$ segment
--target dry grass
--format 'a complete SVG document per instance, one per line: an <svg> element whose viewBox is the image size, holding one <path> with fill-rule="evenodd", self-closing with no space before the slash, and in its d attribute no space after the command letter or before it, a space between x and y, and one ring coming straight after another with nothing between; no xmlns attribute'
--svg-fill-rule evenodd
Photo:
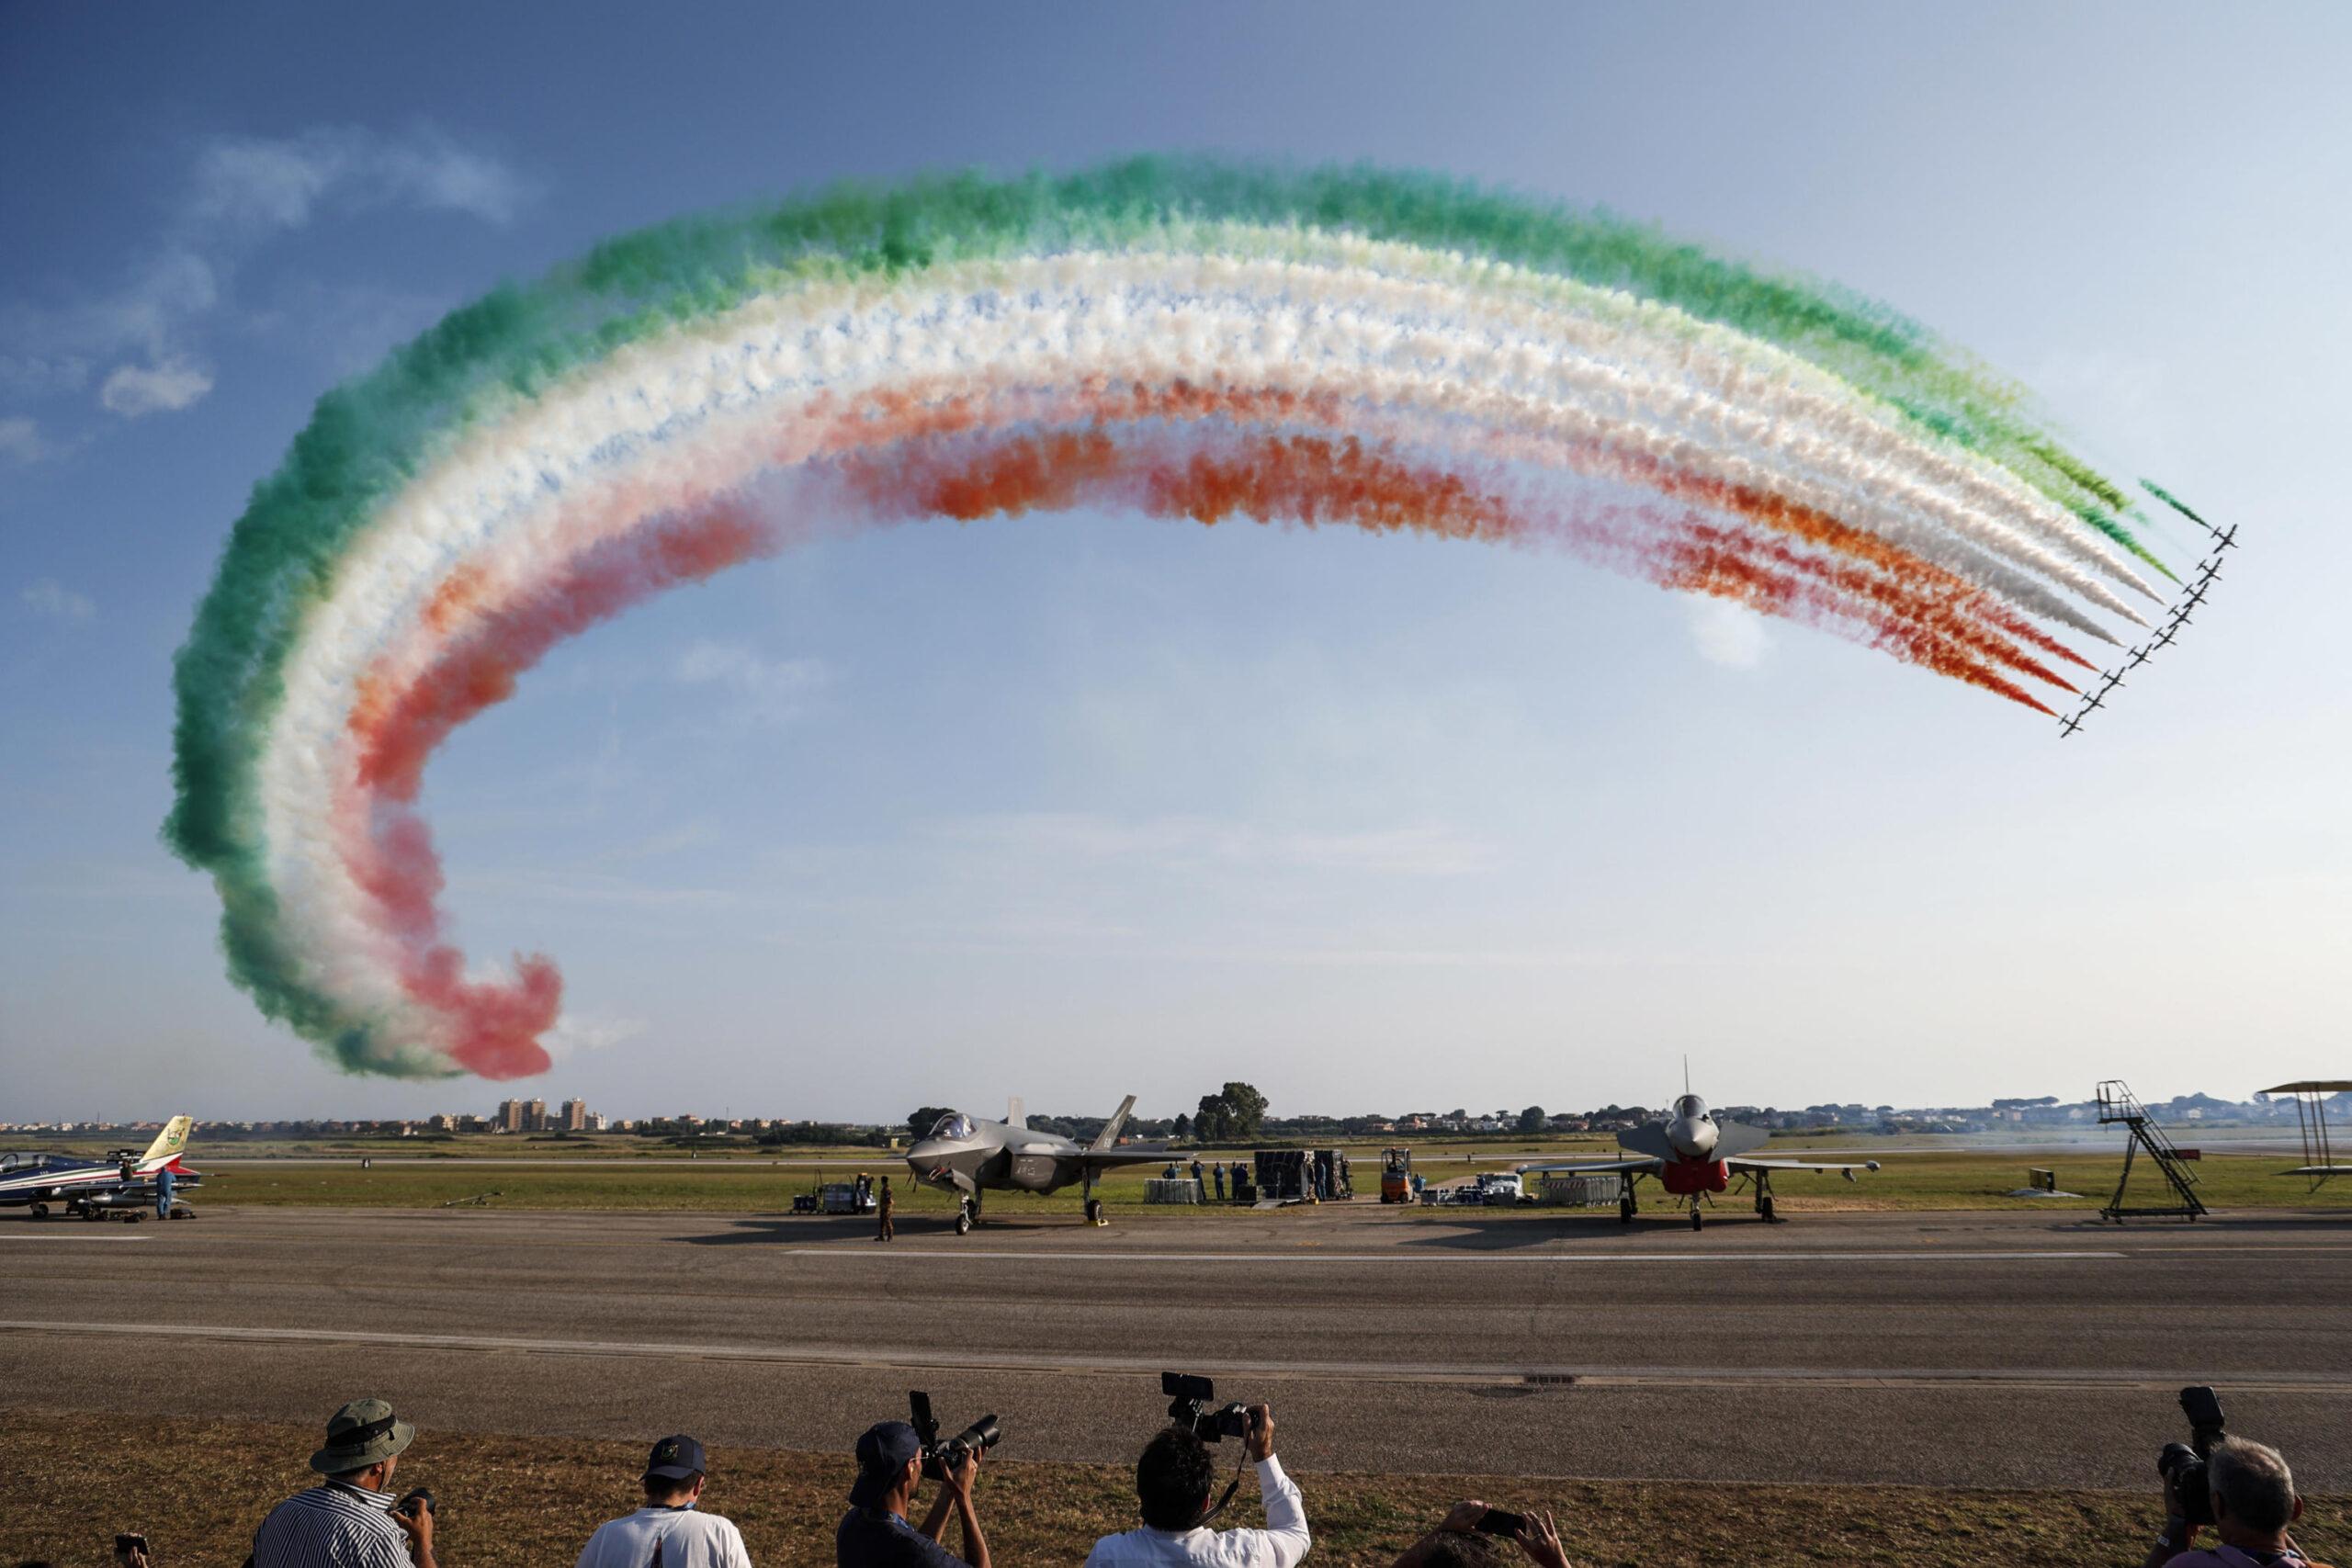
<svg viewBox="0 0 2352 1568"><path fill-rule="evenodd" d="M1309 1562L1384 1564L1459 1496L1475 1495L1500 1506L1555 1508L1575 1560L1592 1564L1970 1564L2001 1561L2136 1564L2156 1519L2150 1497L2119 1494L1543 1481L1316 1474L1301 1478L1317 1542ZM116 1530L145 1532L159 1568L234 1567L246 1556L254 1526L276 1501L311 1480L303 1465L316 1429L301 1425L172 1420L156 1428L122 1416L10 1408L0 1421L0 1563L41 1560L67 1568L105 1568ZM639 1444L495 1435L424 1433L401 1462L401 1481L432 1487L440 1502L439 1554L453 1568L569 1564L595 1522L630 1507ZM981 1506L996 1560L1010 1564L1080 1562L1093 1537L1134 1522L1125 1466L1000 1461L982 1481ZM828 1564L848 1465L838 1456L737 1448L714 1450L710 1506L738 1522L759 1564ZM2302 1544L2324 1559L2352 1555L2340 1506L2318 1505Z"/></svg>

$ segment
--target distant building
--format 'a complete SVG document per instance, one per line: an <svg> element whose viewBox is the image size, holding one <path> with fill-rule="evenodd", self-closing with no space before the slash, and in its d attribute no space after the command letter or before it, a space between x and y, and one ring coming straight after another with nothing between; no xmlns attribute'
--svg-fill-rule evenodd
<svg viewBox="0 0 2352 1568"><path fill-rule="evenodd" d="M562 1101L560 1110L559 1124L561 1131L574 1133L586 1130L588 1112L584 1101L575 1099Z"/></svg>
<svg viewBox="0 0 2352 1568"><path fill-rule="evenodd" d="M594 1133L601 1133L607 1130L607 1118L602 1113L589 1112L585 1114L583 1130Z"/></svg>
<svg viewBox="0 0 2352 1568"><path fill-rule="evenodd" d="M545 1100L536 1099L527 1102L524 1114L524 1130L532 1133L542 1133L549 1130L549 1122Z"/></svg>
<svg viewBox="0 0 2352 1568"><path fill-rule="evenodd" d="M516 1134L525 1131L525 1118L526 1108L525 1102L515 1100L506 1100L499 1103L494 1119L494 1130L501 1133Z"/></svg>

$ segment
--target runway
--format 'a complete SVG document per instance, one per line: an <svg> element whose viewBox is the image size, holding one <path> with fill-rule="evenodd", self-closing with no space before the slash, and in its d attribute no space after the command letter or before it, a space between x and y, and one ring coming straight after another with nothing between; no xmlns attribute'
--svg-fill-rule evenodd
<svg viewBox="0 0 2352 1568"><path fill-rule="evenodd" d="M1316 1211L1125 1220L1101 1232L1059 1218L990 1224L961 1240L922 1220L879 1246L864 1222L755 1216L213 1208L194 1223L135 1226L0 1219L0 1404L311 1421L361 1391L385 1393L424 1427L635 1438L684 1427L711 1442L840 1450L921 1386L952 1424L993 1410L1010 1430L1003 1458L1122 1459L1157 1425L1161 1369L1209 1373L1224 1396L1272 1400L1293 1462L1312 1469L1988 1486L2144 1486L2156 1446L2183 1433L2173 1394L2186 1382L2215 1383L2238 1430L2284 1445L2307 1492L2352 1491L2352 1222L2276 1211L2119 1229L2052 1213L1804 1215L1774 1228L1726 1217L1696 1235L1665 1218L1621 1228L1612 1216L1458 1215L1338 1204Z"/></svg>

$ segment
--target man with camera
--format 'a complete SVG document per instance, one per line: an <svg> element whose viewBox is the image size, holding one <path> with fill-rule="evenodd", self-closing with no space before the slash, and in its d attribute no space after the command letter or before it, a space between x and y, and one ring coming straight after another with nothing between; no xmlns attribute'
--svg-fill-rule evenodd
<svg viewBox="0 0 2352 1568"><path fill-rule="evenodd" d="M913 1426L905 1421L888 1421L869 1428L856 1442L858 1474L849 1495L850 1509L836 1530L836 1568L958 1568L959 1561L939 1543L951 1506L960 1523L964 1550L961 1562L974 1568L990 1568L989 1551L973 1504L972 1486L986 1441L968 1441L969 1433L941 1448L935 1468L943 1483L926 1520L919 1529L908 1523L908 1514L925 1472L925 1449Z"/></svg>
<svg viewBox="0 0 2352 1568"><path fill-rule="evenodd" d="M1539 1568L1574 1568L1567 1559L1550 1512L1520 1514L1491 1508L1477 1499L1458 1504L1441 1522L1398 1557L1392 1568L1498 1568L1505 1558L1498 1543L1504 1540L1515 1541L1528 1559Z"/></svg>
<svg viewBox="0 0 2352 1568"><path fill-rule="evenodd" d="M363 1398L345 1404L328 1422L325 1445L310 1458L311 1468L325 1478L321 1485L295 1495L269 1513L254 1535L250 1568L437 1568L433 1548L433 1500L430 1493L417 1488L395 1499L390 1484L399 1458L415 1437L413 1425L396 1419L389 1403Z"/></svg>
<svg viewBox="0 0 2352 1568"><path fill-rule="evenodd" d="M704 1447L693 1437L682 1434L661 1438L653 1447L641 1480L645 1506L597 1527L582 1551L575 1568L640 1568L658 1560L666 1568L752 1568L747 1550L736 1525L723 1516L696 1509L707 1484L707 1468Z"/></svg>
<svg viewBox="0 0 2352 1568"><path fill-rule="evenodd" d="M2303 1556L2292 1544L2288 1527L2301 1516L2302 1505L2283 1456L2273 1447L2223 1436L2211 1443L2201 1464L2176 1458L2175 1450L2188 1454L2187 1445L2171 1445L2160 1464L2168 1519L2143 1562L2149 1568L2325 1568ZM2194 1549L2198 1529L2209 1522L2219 1540L2210 1551Z"/></svg>
<svg viewBox="0 0 2352 1568"><path fill-rule="evenodd" d="M1086 1561L1086 1568L1173 1568L1179 1564L1204 1568L1295 1568L1309 1549L1310 1536L1299 1489L1284 1473L1273 1450L1274 1421L1268 1404L1261 1404L1176 1421L1153 1438L1138 1461L1136 1483L1144 1527L1098 1540ZM1206 1527L1225 1504L1211 1505L1216 1463L1196 1428L1204 1421L1216 1422L1228 1416L1238 1417L1249 1461L1254 1466L1268 1528L1213 1531ZM1227 1486L1224 1500L1230 1500L1235 1487Z"/></svg>

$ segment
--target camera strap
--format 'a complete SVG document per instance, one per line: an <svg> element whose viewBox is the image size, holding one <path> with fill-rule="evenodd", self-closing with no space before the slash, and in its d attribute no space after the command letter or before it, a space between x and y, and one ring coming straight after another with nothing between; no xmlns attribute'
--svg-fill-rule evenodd
<svg viewBox="0 0 2352 1568"><path fill-rule="evenodd" d="M1204 1528L1219 1517L1233 1499L1250 1461L1245 1449L1243 1458L1233 1477L1216 1502L1200 1517L1194 1528Z"/></svg>

